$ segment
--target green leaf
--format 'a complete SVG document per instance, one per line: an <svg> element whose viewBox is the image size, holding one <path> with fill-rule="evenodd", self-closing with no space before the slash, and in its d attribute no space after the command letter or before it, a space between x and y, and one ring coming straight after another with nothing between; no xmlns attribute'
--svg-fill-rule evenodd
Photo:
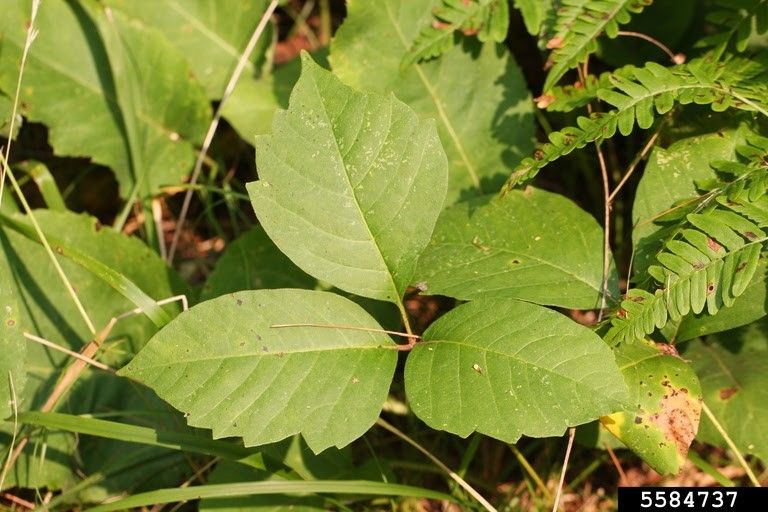
<svg viewBox="0 0 768 512"><path fill-rule="evenodd" d="M394 330L400 328L402 320L396 306L391 303L379 301L345 293L311 277L293 264L275 245L269 238L261 226L255 226L230 244L216 263L200 294L200 301L208 300L227 293L252 289L267 289L290 288L310 289L328 291L339 293L360 305L376 319L385 329Z"/></svg>
<svg viewBox="0 0 768 512"><path fill-rule="evenodd" d="M442 0L441 6L433 10L435 19L421 29L410 50L403 58L400 68L404 70L416 62L439 57L453 46L456 42L454 37L459 30L468 33L476 33L480 42L491 41L503 43L507 34L509 22L509 9L507 0Z"/></svg>
<svg viewBox="0 0 768 512"><path fill-rule="evenodd" d="M284 510L289 510L297 512L306 512L327 510L323 498L317 495L301 496L279 495L243 495L243 496L220 498L208 498L200 501L199 512L278 512ZM286 482L285 478L267 471L263 471L227 461L221 461L210 474L206 484L213 485L218 485L251 482Z"/></svg>
<svg viewBox="0 0 768 512"><path fill-rule="evenodd" d="M590 330L549 309L516 300L481 300L462 305L446 314L431 325L409 355L405 371L406 392L413 412L432 428L449 431L464 437L476 431L512 444L522 435L537 437L561 435L567 427L587 422L624 407L626 390L611 350Z"/></svg>
<svg viewBox="0 0 768 512"><path fill-rule="evenodd" d="M660 474L677 474L685 461L689 447L697 433L701 410L701 390L699 381L691 366L675 355L667 355L650 343L623 344L616 348L616 358L629 390L629 403L632 407L600 419L604 426Z"/></svg>
<svg viewBox="0 0 768 512"><path fill-rule="evenodd" d="M764 320L746 327L710 336L704 341L692 341L686 345L683 356L690 360L700 379L706 404L743 454L753 454L768 462L768 410L765 405L768 400L768 322ZM698 439L714 445L725 446L725 442L709 420L704 418Z"/></svg>
<svg viewBox="0 0 768 512"><path fill-rule="evenodd" d="M267 0L247 1L235 0L102 0L102 3L120 11L130 18L148 26L158 29L184 56L189 63L196 77L204 87L209 98L214 99L220 98L241 54L260 19L266 10ZM268 30L261 37L244 71L243 79L257 75L263 63L264 54L272 39Z"/></svg>
<svg viewBox="0 0 768 512"><path fill-rule="evenodd" d="M291 96L289 110L276 113L272 135L257 137L256 150L260 181L248 184L248 190L259 221L281 251L306 272L343 290L363 296L398 303L413 275L418 255L427 244L443 202L447 178L445 157L432 122L419 120L409 108L393 97L355 92L315 63L304 53L302 74Z"/></svg>
<svg viewBox="0 0 768 512"><path fill-rule="evenodd" d="M138 240L106 229L100 229L95 220L87 216L43 210L34 212L44 232L50 234L55 233L60 245L54 243L54 249L62 248L58 258L90 316L98 328L105 326L110 319L134 309L137 305L115 289L114 285L129 285L152 301L188 292L186 285L157 255ZM14 215L11 219L4 217L0 233L0 275L7 276L10 292L16 298L18 306L18 325L25 331L42 337L71 350L79 350L91 337L42 246L32 237L8 226L6 222L11 220L20 227L28 226L24 215ZM20 357L23 351L5 351L0 354L0 365L6 366L12 360L22 360L28 383L23 391L17 386L19 411L29 411L39 407L49 395L62 370L71 360L69 356L23 339L26 357ZM42 468L34 457L35 447L41 453L37 441L30 443L18 468L21 486L58 488L70 481L70 464L67 458L73 453L75 444L58 435L51 439L54 444L47 453L51 454ZM158 328L145 315L138 315L119 320L97 358L109 365L120 365L141 348ZM109 277L117 280L106 282L76 261L71 259L70 248L88 256L90 260L111 271ZM164 316L172 315L180 310L179 304L170 304L159 310ZM11 428L6 424L1 427L5 433ZM43 442L44 436L37 436L38 441ZM105 386L99 393L107 393ZM94 412L90 409L76 412Z"/></svg>
<svg viewBox="0 0 768 512"><path fill-rule="evenodd" d="M256 226L228 245L225 251L217 261L202 290L200 297L201 302L232 292L251 289L266 289L291 288L314 289L318 284L316 280L294 265L274 244L260 226Z"/></svg>
<svg viewBox="0 0 768 512"><path fill-rule="evenodd" d="M702 312L701 314L688 316L681 321L674 334L674 339L679 342L710 334L722 332L751 323L765 317L768 313L768 266L764 258L759 263L754 276L742 295L737 298L732 306L723 308L713 315Z"/></svg>
<svg viewBox="0 0 768 512"><path fill-rule="evenodd" d="M26 372L24 366L24 361L26 353L26 341L22 335L22 327L20 323L20 312L16 294L13 288L12 274L2 271L0 275L0 420L10 417L18 406L26 383Z"/></svg>
<svg viewBox="0 0 768 512"><path fill-rule="evenodd" d="M529 188L524 191L512 191L503 197L481 198L457 204L445 210L439 219L431 242L420 258L416 276L420 289L431 294L447 295L465 300L481 298L515 298L542 304L585 309L599 307L603 272L602 231L593 218L563 196L538 189ZM612 266L609 281L609 295L615 300L619 296L616 271Z"/></svg>
<svg viewBox="0 0 768 512"><path fill-rule="evenodd" d="M270 133L274 114L280 108L286 109L289 105L289 96L300 75L301 69L301 58L295 58L287 63L275 68L270 74L264 74L258 77L243 76L238 82L232 94L223 106L222 111L224 116L246 142L253 144L255 136L262 135ZM316 62L326 69L330 67L327 60L328 52L327 46L314 51L311 55Z"/></svg>
<svg viewBox="0 0 768 512"><path fill-rule="evenodd" d="M18 419L19 423L45 427L52 430L63 430L76 433L139 444L166 448L221 457L235 461L252 457L254 451L230 442L210 440L203 436L181 432L165 431L154 428L76 415L56 413L26 412L20 414ZM254 461L245 461L249 463Z"/></svg>
<svg viewBox="0 0 768 512"><path fill-rule="evenodd" d="M191 487L163 489L132 496L88 509L91 512L109 512L162 503L170 503L197 499L220 498L255 495L270 495L320 493L383 496L408 496L455 502L455 498L443 493L417 487L381 482L332 480L322 481L279 481L251 482L195 486Z"/></svg>
<svg viewBox="0 0 768 512"><path fill-rule="evenodd" d="M272 328L276 324L317 324L381 329L377 323L355 303L332 293L301 290L262 290L230 294L199 304L169 323L120 373L145 383L176 408L187 413L189 425L213 429L214 437L243 436L246 445L260 445L276 441L300 432L315 453L331 446L343 446L360 437L375 421L386 398L397 358L394 344L386 334L334 327L296 327Z"/></svg>
<svg viewBox="0 0 768 512"><path fill-rule="evenodd" d="M552 0L514 0L514 7L519 10L527 30L531 35L535 36L539 34L543 26L548 13L553 9Z"/></svg>
<svg viewBox="0 0 768 512"><path fill-rule="evenodd" d="M549 61L551 68L546 78L543 90L547 92L570 69L578 65L597 49L596 39L605 32L610 37L616 37L620 24L625 24L630 21L632 13L638 13L653 0L566 0L564 8L558 12L558 17L562 16L566 21L557 21L558 30L556 43L552 43L555 48L550 56Z"/></svg>
<svg viewBox="0 0 768 512"><path fill-rule="evenodd" d="M686 212L684 201L700 195L695 183L705 182L718 176L709 164L717 160L732 161L736 159L736 148L745 142L746 129L729 129L682 139L665 148L658 147L653 149L638 186L632 209L633 230L632 235L634 250L633 265L635 273L644 273L653 262L653 256L661 247L662 242L669 234L660 223L654 221L667 213L677 211Z"/></svg>
<svg viewBox="0 0 768 512"><path fill-rule="evenodd" d="M504 169L515 164L533 149L534 127L530 97L520 70L504 46L496 43L482 44L468 37L434 61L415 64L402 73L400 63L423 27L430 23L433 0L391 0L384 2L353 2L349 4L347 17L332 41L330 59L334 72L349 85L381 92L391 92L415 110L421 118L434 118L450 164L448 204L477 195L496 192L503 181Z"/></svg>
<svg viewBox="0 0 768 512"><path fill-rule="evenodd" d="M25 70L21 99L24 114L29 120L47 124L51 144L58 155L89 156L96 162L111 167L115 173L124 197L140 179L148 190L155 191L160 185L178 183L191 168L194 160L193 143L202 139L210 117L210 108L202 87L191 78L186 60L159 33L150 29L125 24L119 36L130 57L129 77L138 84L137 97L133 98L136 111L124 111L117 95L126 84L115 84L107 49L96 26L104 21L104 12L92 11L79 3L53 2L40 9L37 25L39 33L31 50ZM15 90L20 54L24 44L25 24L29 15L29 2L25 0L7 1L0 24L3 35L3 51L0 57L0 90ZM133 124L139 136L134 149L140 153L142 166L132 160L125 128Z"/></svg>

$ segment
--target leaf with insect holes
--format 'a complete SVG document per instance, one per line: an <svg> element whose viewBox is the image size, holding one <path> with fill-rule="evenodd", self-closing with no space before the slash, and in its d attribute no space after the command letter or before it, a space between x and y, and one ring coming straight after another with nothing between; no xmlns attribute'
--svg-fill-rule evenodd
<svg viewBox="0 0 768 512"><path fill-rule="evenodd" d="M311 275L348 292L367 297L398 303L413 276L418 255L428 242L444 200L447 180L447 162L432 121L419 121L415 113L392 95L383 96L358 92L342 84L336 77L313 62L307 53L302 53L302 74L291 95L289 110L276 113L271 135L256 137L256 154L260 180L248 184L248 191L259 221L275 244L299 267Z"/></svg>
<svg viewBox="0 0 768 512"><path fill-rule="evenodd" d="M386 398L397 360L396 346L385 333L346 328L342 326L380 330L378 323L356 304L336 294L316 291L283 289L237 292L199 304L177 318L151 339L149 344L119 373L148 385L162 398L187 415L189 425L212 429L214 437L242 436L247 446L268 444L300 432L316 454L332 446L343 447L359 437L375 422ZM308 323L339 327L294 326L281 328L271 327L277 324L304 324Z"/></svg>
<svg viewBox="0 0 768 512"><path fill-rule="evenodd" d="M697 433L701 410L701 388L697 377L690 365L678 357L656 347L651 342L643 343L639 342L634 344L623 343L615 349L617 361L624 376L629 392L629 408L601 418L602 424L613 434L660 474L677 474L685 461L688 450Z"/></svg>
<svg viewBox="0 0 768 512"><path fill-rule="evenodd" d="M705 402L739 449L745 454L753 454L768 463L768 364L768 321L764 319L748 326L710 336L705 340L693 340L685 345L683 357L691 360L691 364L699 376ZM726 447L723 439L706 416L702 421L698 439L711 444Z"/></svg>
<svg viewBox="0 0 768 512"><path fill-rule="evenodd" d="M484 197L456 204L444 211L438 220L431 242L420 257L415 280L425 292L468 300L480 298L514 298L542 304L585 309L600 307L603 274L602 230L591 216L563 196L538 189L529 188L524 191L514 190L501 197ZM608 304L619 296L616 269L611 265L608 284Z"/></svg>
<svg viewBox="0 0 768 512"><path fill-rule="evenodd" d="M405 371L406 393L413 412L432 428L448 431L465 437L475 431L512 444L523 435L538 437L561 435L567 427L585 423L625 406L626 388L611 351L607 345L592 331L547 308L516 300L478 299L452 310L431 325L409 355Z"/></svg>
<svg viewBox="0 0 768 512"><path fill-rule="evenodd" d="M427 62L415 63L401 72L401 62L418 37L422 27L429 26L433 19L432 9L437 3L432 0L350 1L347 16L332 41L330 59L334 72L349 85L379 92L391 92L416 111L420 118L434 119L449 162L448 204L479 195L496 192L504 181L505 169L516 164L534 150L533 106L521 71L505 46L494 42L481 43L474 37L458 36L459 41L438 58Z"/></svg>
<svg viewBox="0 0 768 512"><path fill-rule="evenodd" d="M190 75L189 66L182 55L157 31L128 23L115 13L113 30L119 26L119 34L114 34L125 47L130 65L125 74L135 83L134 111L123 111L118 91L125 92L126 82L117 83L111 66L114 55L109 53L98 27L105 22L104 12L84 2L48 2L39 11L37 26L39 33L32 46L24 72L24 85L21 90L22 112L29 120L46 124L51 145L58 156L87 156L113 170L120 186L120 194L125 198L138 183L141 192L154 192L162 185L179 183L193 165L195 152L193 145L202 139L210 118L210 108L203 89ZM15 91L30 5L29 0L9 0L3 3L3 14L0 18L0 32L3 36L0 57L0 90ZM134 141L136 154L141 156L142 166L135 169L126 128L135 124L138 139Z"/></svg>

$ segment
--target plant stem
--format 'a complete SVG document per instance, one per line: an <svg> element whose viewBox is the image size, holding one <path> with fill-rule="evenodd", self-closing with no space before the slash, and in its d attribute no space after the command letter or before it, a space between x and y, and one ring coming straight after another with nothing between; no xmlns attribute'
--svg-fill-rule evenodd
<svg viewBox="0 0 768 512"><path fill-rule="evenodd" d="M537 486L545 496L548 501L550 501L554 498L544 482L519 449L514 444L508 445L520 464L529 476L533 479Z"/></svg>
<svg viewBox="0 0 768 512"><path fill-rule="evenodd" d="M739 450L729 435L714 415L705 402L702 401L702 410L715 427L716 429L723 438L728 446L734 454L750 480L755 487L761 487L759 481Z"/></svg>
<svg viewBox="0 0 768 512"><path fill-rule="evenodd" d="M460 476L449 468L436 457L414 440L398 429L384 420L380 418L376 420L376 424L392 433L415 448L424 455L447 475L456 482L476 500L489 512L497 512L495 508L481 495Z"/></svg>
<svg viewBox="0 0 768 512"><path fill-rule="evenodd" d="M278 0L272 0L268 6L241 55L224 91L204 139L202 147L199 153L189 182L189 186L194 186L199 178L204 160L210 147L214 135L218 127L222 115L223 107L234 90L235 86L246 66L250 57L278 4ZM189 188L185 194L182 206L168 253L167 264L172 265L182 229L187 216L193 193L193 189Z"/></svg>
<svg viewBox="0 0 768 512"><path fill-rule="evenodd" d="M564 484L565 476L570 456L575 436L575 427L571 427L569 430L569 436L563 466L561 472L558 486L552 511L555 512L558 510L560 500Z"/></svg>

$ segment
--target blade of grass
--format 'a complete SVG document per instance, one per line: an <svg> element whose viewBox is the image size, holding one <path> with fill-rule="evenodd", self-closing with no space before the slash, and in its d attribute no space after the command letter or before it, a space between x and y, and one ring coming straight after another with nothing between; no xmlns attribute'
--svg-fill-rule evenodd
<svg viewBox="0 0 768 512"><path fill-rule="evenodd" d="M496 509L478 492L461 477L449 468L430 452L414 440L398 429L384 420L380 418L375 423L392 433L415 448L424 455L447 475L462 487L466 491L489 512L496 512Z"/></svg>
<svg viewBox="0 0 768 512"><path fill-rule="evenodd" d="M714 415L705 402L702 402L702 409L705 414L712 423L723 438L728 446L736 457L739 463L745 471L752 484L756 487L761 487L760 483L749 465L727 432Z"/></svg>
<svg viewBox="0 0 768 512"><path fill-rule="evenodd" d="M29 218L34 224L34 229L28 225L6 215L0 214L0 225L5 226L35 242L41 242L51 253L51 257L58 263L53 254L50 243L54 245L58 254L65 257L89 271L99 278L143 311L157 327L161 327L168 323L171 318L159 305L128 278L100 261L48 234L44 233L33 217ZM89 328L93 327L89 318ZM73 289L70 294L75 294ZM81 304L78 299L76 304ZM63 275L63 269L59 274ZM95 328L91 331L95 334ZM86 314L83 309L82 314Z"/></svg>
<svg viewBox="0 0 768 512"><path fill-rule="evenodd" d="M689 451L687 456L690 461L699 469L716 480L721 485L725 487L734 487L735 483L731 479L724 475L715 467L701 457L694 451Z"/></svg>
<svg viewBox="0 0 768 512"><path fill-rule="evenodd" d="M454 498L444 493L406 485L367 481L319 481L270 481L204 485L186 488L176 488L162 489L138 494L106 504L87 509L90 512L109 512L157 504L209 498L223 498L256 495L273 495L292 494L303 495L317 493L350 494L355 495L390 496L416 497L455 502Z"/></svg>
<svg viewBox="0 0 768 512"><path fill-rule="evenodd" d="M33 180L45 202L48 209L55 211L66 211L67 209L61 194L55 181L50 171L46 165L40 162L34 161L29 161L16 164L17 168L28 175Z"/></svg>
<svg viewBox="0 0 768 512"><path fill-rule="evenodd" d="M268 6L241 55L235 68L228 82L205 137L189 182L190 186L194 186L199 178L203 163L210 147L213 137L218 127L222 114L222 108L232 93L249 59L278 4L278 0L272 0ZM182 229L187 216L193 192L191 187L185 194L182 206L168 253L168 263L172 265Z"/></svg>
<svg viewBox="0 0 768 512"><path fill-rule="evenodd" d="M259 469L265 469L262 460L254 457L254 451L229 442L213 440L200 436L161 430L83 416L55 413L25 412L18 415L19 423L43 427L116 440L191 452L220 457L229 460L239 461Z"/></svg>

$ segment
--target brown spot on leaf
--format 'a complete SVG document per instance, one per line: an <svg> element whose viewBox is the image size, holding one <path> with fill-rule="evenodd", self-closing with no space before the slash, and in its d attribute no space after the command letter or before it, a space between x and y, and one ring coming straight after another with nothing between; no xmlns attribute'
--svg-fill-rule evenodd
<svg viewBox="0 0 768 512"><path fill-rule="evenodd" d="M754 232L748 231L743 233L745 237L751 240L754 240L758 238L756 234Z"/></svg>
<svg viewBox="0 0 768 512"><path fill-rule="evenodd" d="M236 302L238 306L241 306L242 305L242 301L241 299L237 299Z"/></svg>
<svg viewBox="0 0 768 512"><path fill-rule="evenodd" d="M552 95L548 94L544 94L539 96L534 99L536 106L540 109L545 109L555 101L556 97Z"/></svg>
<svg viewBox="0 0 768 512"><path fill-rule="evenodd" d="M563 37L557 36L556 36L547 41L546 46L546 48L551 50L561 48L563 44Z"/></svg>
<svg viewBox="0 0 768 512"><path fill-rule="evenodd" d="M719 252L723 250L722 246L712 238L707 238L707 244L710 249L715 252Z"/></svg>
<svg viewBox="0 0 768 512"><path fill-rule="evenodd" d="M15 326L16 323L14 319L7 319L6 321L6 325L7 327L11 327Z"/></svg>
<svg viewBox="0 0 768 512"><path fill-rule="evenodd" d="M697 432L701 413L701 400L689 397L688 392L682 392L671 386L661 399L659 410L649 417L650 422L656 426L665 438L673 442L679 455L685 460L689 447Z"/></svg>
<svg viewBox="0 0 768 512"><path fill-rule="evenodd" d="M674 345L663 343L655 343L657 350L663 354L672 356L679 357L678 352Z"/></svg>
<svg viewBox="0 0 768 512"><path fill-rule="evenodd" d="M729 387L731 388L725 388L720 390L719 394L721 400L727 400L729 399L735 394L739 391L738 388L734 387Z"/></svg>

